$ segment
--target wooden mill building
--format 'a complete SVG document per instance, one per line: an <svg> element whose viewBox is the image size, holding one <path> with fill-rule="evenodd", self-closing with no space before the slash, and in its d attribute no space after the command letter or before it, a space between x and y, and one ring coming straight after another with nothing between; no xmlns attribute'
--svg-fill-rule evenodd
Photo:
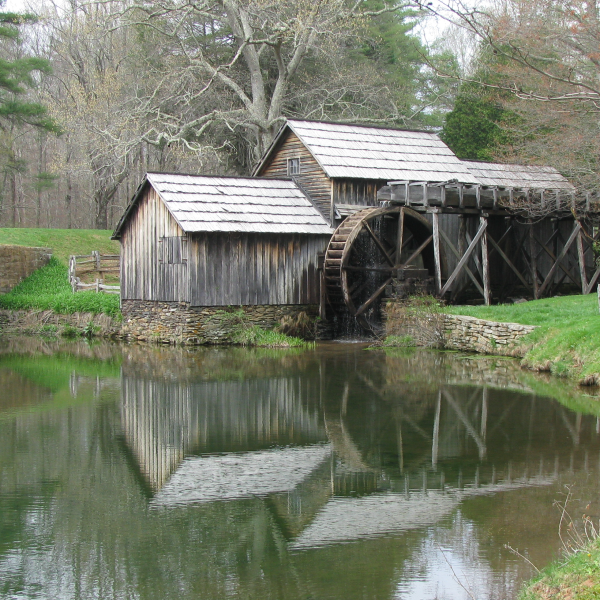
<svg viewBox="0 0 600 600"><path fill-rule="evenodd" d="M455 181L463 185L475 185L480 182L435 133L420 131L412 131L366 126L296 120L287 120L253 174L258 177L290 177L295 180L332 224L338 224L345 217L362 208L379 205L378 191L392 181L428 182L437 183Z"/></svg>
<svg viewBox="0 0 600 600"><path fill-rule="evenodd" d="M592 250L596 232L585 218L592 213L589 199L581 203L570 183L553 168L461 161L434 133L289 119L281 129L251 178L201 176L148 173L113 233L122 243L122 308L132 335L197 343L227 341L225 310L242 306L246 324L275 325L283 316L296 317L302 312L327 318L346 310L356 316L377 313L377 304L395 282L416 277L430 277L434 293L451 300L479 296L486 304L515 292L536 298L553 293L566 282L588 293L599 279ZM543 207L544 214L531 216L527 206Z"/></svg>
<svg viewBox="0 0 600 600"><path fill-rule="evenodd" d="M317 261L333 232L326 220L293 181L226 177L213 177L151 173L146 176L118 224L113 236L121 241L122 280L121 285L122 308L126 322L131 320L132 335L143 338L153 334L160 338L174 336L183 341L223 341L221 311L232 306L263 307L248 310L250 322L272 324L283 316L316 309L320 300L320 284Z"/></svg>

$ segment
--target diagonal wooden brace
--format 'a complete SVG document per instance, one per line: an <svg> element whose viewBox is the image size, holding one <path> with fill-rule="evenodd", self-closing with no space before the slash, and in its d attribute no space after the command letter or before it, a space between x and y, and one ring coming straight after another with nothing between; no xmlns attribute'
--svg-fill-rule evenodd
<svg viewBox="0 0 600 600"><path fill-rule="evenodd" d="M539 290L539 296L541 297L554 276L560 264L566 255L581 229L581 224L577 222L570 236L547 275Z"/></svg>
<svg viewBox="0 0 600 600"><path fill-rule="evenodd" d="M462 257L443 287L440 293L441 297L446 293L469 259L487 228L487 220L483 220L479 229Z"/></svg>

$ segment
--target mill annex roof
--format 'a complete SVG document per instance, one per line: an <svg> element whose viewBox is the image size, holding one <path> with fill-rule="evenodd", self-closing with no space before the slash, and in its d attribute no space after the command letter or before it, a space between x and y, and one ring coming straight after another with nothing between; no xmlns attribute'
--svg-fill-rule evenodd
<svg viewBox="0 0 600 600"><path fill-rule="evenodd" d="M452 180L467 184L478 184L477 179L436 134L422 131L413 131L345 124L297 120L289 119L255 172L256 175L267 162L277 143L288 127L301 141L330 178L370 179L384 181L399 180L441 182Z"/></svg>
<svg viewBox="0 0 600 600"><path fill-rule="evenodd" d="M475 177L486 187L512 188L544 190L554 190L575 191L574 186L553 167L541 166L530 166L472 161L462 160L464 164Z"/></svg>
<svg viewBox="0 0 600 600"><path fill-rule="evenodd" d="M118 238L127 217L148 183L153 187L183 230L188 233L209 232L329 234L333 231L324 218L293 181L265 179L148 173L118 224L113 237Z"/></svg>

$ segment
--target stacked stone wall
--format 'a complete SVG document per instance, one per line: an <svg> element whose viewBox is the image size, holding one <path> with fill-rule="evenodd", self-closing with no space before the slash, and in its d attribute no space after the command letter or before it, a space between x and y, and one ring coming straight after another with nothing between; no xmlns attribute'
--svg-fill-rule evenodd
<svg viewBox="0 0 600 600"><path fill-rule="evenodd" d="M314 320L318 315L318 305L265 305L224 308L220 307L193 307L186 303L172 302L156 302L136 300L122 300L123 322L120 335L127 339L153 342L194 345L199 344L225 344L234 342L236 333L246 327L259 326L265 329L271 329L277 326L284 317L296 318L301 311Z"/></svg>
<svg viewBox="0 0 600 600"><path fill-rule="evenodd" d="M534 331L535 327L531 326L513 323L504 323L478 319L473 317L457 315L446 315L444 317L444 344L446 348L467 351L473 351L482 353L507 354L515 356L523 356L528 346L522 343L525 336Z"/></svg>
<svg viewBox="0 0 600 600"><path fill-rule="evenodd" d="M0 245L0 294L7 293L23 280L30 275L37 269L47 264L52 255L52 250L48 248L44 248L4 245Z"/></svg>
<svg viewBox="0 0 600 600"><path fill-rule="evenodd" d="M430 346L464 351L512 356L524 356L528 347L523 338L534 330L534 326L490 321L467 316L445 314L436 309L429 309L425 306L414 308L404 306L402 302L387 301L382 308L386 335L409 336L416 345Z"/></svg>

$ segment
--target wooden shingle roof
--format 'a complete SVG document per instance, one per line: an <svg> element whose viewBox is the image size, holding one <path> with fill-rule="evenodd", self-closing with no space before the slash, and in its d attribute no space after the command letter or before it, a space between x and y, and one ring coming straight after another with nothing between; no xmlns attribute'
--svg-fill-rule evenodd
<svg viewBox="0 0 600 600"><path fill-rule="evenodd" d="M284 180L149 173L129 206L133 206L147 183L153 187L183 230L188 233L201 232L275 233L323 234L330 235L333 231L325 219L293 181ZM128 209L117 228L113 237L118 237Z"/></svg>
<svg viewBox="0 0 600 600"><path fill-rule="evenodd" d="M554 168L543 166L530 166L472 161L462 160L464 164L469 170L484 186L489 187L546 190L552 190L575 191L574 186Z"/></svg>
<svg viewBox="0 0 600 600"><path fill-rule="evenodd" d="M467 168L435 133L343 124L297 120L289 119L286 124L296 135L319 163L328 177L387 181L396 180L442 182L452 180L467 184L479 183ZM258 172L268 158L269 154L255 172ZM286 130L284 126L278 137ZM273 152L274 144L268 152Z"/></svg>

